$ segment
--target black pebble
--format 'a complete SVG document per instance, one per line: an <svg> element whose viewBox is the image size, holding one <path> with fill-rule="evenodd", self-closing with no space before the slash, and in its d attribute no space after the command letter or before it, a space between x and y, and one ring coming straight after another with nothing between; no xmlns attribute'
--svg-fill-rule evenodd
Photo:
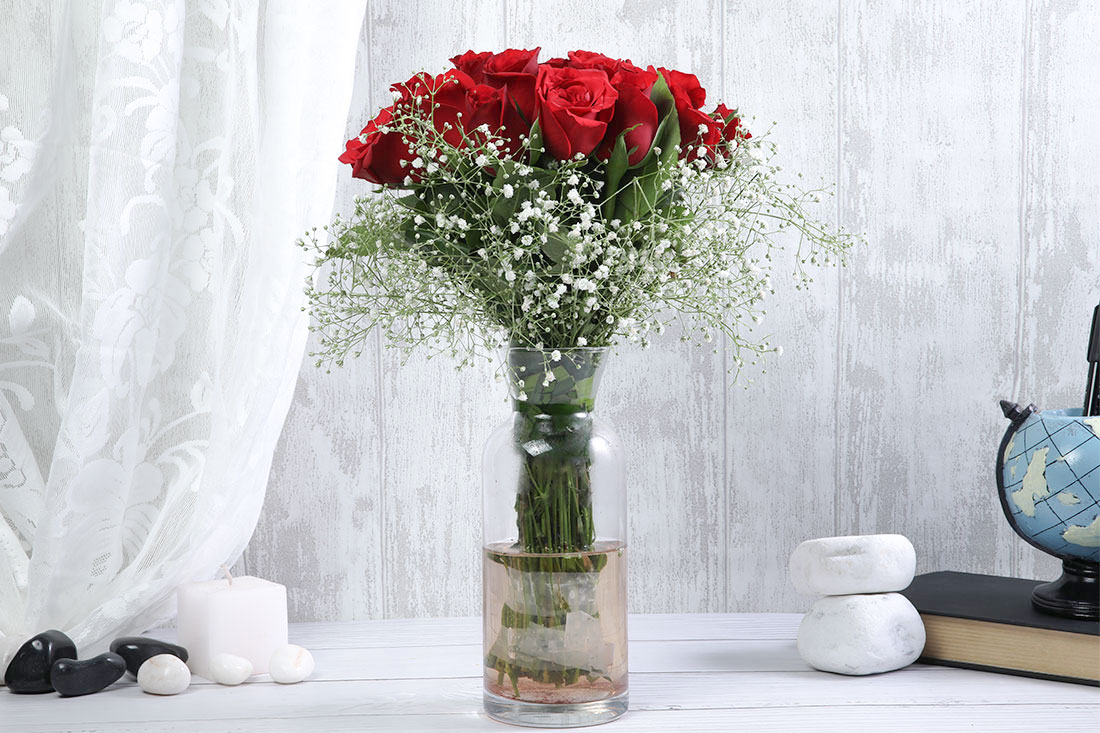
<svg viewBox="0 0 1100 733"><path fill-rule="evenodd" d="M67 635L57 630L48 630L33 637L22 645L12 659L6 670L4 679L9 691L15 693L42 693L54 691L50 679L51 667L56 660L64 658L74 659L78 656L75 644Z"/></svg>
<svg viewBox="0 0 1100 733"><path fill-rule="evenodd" d="M51 682L55 690L65 697L79 696L99 692L122 677L127 668L125 660L118 654L107 652L86 660L62 659L55 661L51 669Z"/></svg>
<svg viewBox="0 0 1100 733"><path fill-rule="evenodd" d="M186 662L189 654L185 648L166 642L144 637L121 637L113 641L110 645L110 651L119 655L125 660L126 669L132 674L136 676L139 669L146 660L154 656L162 654L171 654Z"/></svg>

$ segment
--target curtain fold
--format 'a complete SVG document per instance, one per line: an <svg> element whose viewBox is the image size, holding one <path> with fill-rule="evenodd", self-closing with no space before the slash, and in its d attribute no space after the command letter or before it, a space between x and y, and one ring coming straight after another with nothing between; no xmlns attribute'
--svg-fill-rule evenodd
<svg viewBox="0 0 1100 733"><path fill-rule="evenodd" d="M22 0L0 12L0 213L0 513L0 653L5 661L23 639L46 628L62 628L88 653L95 653L119 634L136 632L170 618L177 584L207 577L242 553L259 515L273 452L292 396L307 334L302 292L306 262L293 241L305 229L330 217L365 0L325 3L194 0L107 0L101 4Z"/></svg>

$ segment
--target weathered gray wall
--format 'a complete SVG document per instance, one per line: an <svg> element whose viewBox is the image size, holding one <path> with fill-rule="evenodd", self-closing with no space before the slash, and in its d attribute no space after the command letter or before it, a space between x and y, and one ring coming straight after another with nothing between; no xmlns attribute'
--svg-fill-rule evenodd
<svg viewBox="0 0 1100 733"><path fill-rule="evenodd" d="M810 2L802 0L445 1L371 0L363 36L350 135L387 99L386 86L422 68L441 69L447 57L463 50L543 45L547 57L580 47L697 72L714 101L724 100L757 118L752 130L775 122L787 169L839 182L821 216L867 235L868 243L843 271L822 271L808 294L782 283L764 326L787 351L750 385L727 383L727 356L665 340L646 352L625 349L606 375L601 411L615 423L631 450L630 587L632 609L639 612L801 610L784 572L789 549L803 538L841 533L902 532L917 546L920 570L953 569L1047 578L1056 564L1012 535L997 506L990 463L1003 425L995 400L1010 395L1048 406L1076 405L1083 389L1082 355L1089 314L1100 293L1100 4L1095 0L1012 2ZM480 445L508 410L488 370L457 373L446 361L401 360L373 338L362 358L330 376L306 363L273 468L264 514L243 562L249 571L289 585L293 615L300 620L477 614L479 607ZM346 209L361 183L343 181L338 205Z"/></svg>

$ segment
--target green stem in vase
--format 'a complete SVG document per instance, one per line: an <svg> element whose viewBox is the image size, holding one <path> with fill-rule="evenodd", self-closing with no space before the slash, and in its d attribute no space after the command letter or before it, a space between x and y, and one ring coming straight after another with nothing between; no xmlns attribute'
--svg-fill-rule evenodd
<svg viewBox="0 0 1100 733"><path fill-rule="evenodd" d="M553 553L582 551L590 548L594 540L592 529L591 483L589 472L589 461L586 451L587 437L591 432L591 419L585 412L567 416L518 416L523 442L536 441L550 446L548 451L534 455L525 455L523 471L517 493L516 505L519 542L526 553ZM577 454L569 450L566 442L581 442L583 452ZM566 423L551 427L550 435L539 435L546 432L543 422ZM562 432L571 431L563 439Z"/></svg>

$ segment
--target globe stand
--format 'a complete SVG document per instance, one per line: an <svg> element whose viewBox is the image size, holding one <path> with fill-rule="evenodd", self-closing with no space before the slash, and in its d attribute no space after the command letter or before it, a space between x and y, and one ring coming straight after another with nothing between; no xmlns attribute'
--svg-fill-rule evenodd
<svg viewBox="0 0 1100 733"><path fill-rule="evenodd" d="M1100 620L1100 564L1078 559L1064 559L1063 564L1063 573L1058 580L1035 587L1032 596L1032 604L1036 609L1049 614L1070 618L1086 620Z"/></svg>

